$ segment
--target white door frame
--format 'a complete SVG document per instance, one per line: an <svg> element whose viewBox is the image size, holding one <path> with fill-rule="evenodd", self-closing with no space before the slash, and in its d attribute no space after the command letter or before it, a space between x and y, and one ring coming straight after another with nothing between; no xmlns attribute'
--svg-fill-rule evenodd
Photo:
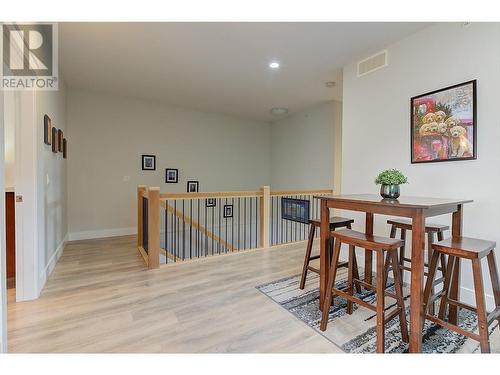
<svg viewBox="0 0 500 375"><path fill-rule="evenodd" d="M5 224L4 220L5 216L5 194L0 194L0 353L4 353L7 352L7 304L6 281L6 256L5 233ZM4 140L4 92L0 90L0 169L0 191L5 191L4 182Z"/></svg>
<svg viewBox="0 0 500 375"><path fill-rule="evenodd" d="M38 137L36 115L36 91L17 91L16 101L15 158L14 184L16 199L15 207L16 213L15 221L16 229L16 301L24 301L39 298L38 278L39 273L38 262L38 238L37 215L37 145ZM22 197L22 202L18 202L18 197Z"/></svg>

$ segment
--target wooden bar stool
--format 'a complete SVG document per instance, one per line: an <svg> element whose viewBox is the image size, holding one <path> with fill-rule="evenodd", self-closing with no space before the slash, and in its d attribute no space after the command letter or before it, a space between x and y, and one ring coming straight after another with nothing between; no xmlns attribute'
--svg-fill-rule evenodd
<svg viewBox="0 0 500 375"><path fill-rule="evenodd" d="M307 246L304 261L302 274L300 284L300 289L304 289L307 275L308 271L314 272L318 274L320 273L318 269L309 265L310 261L321 258L317 255L311 256L313 242L315 237L316 229L320 227L320 220L309 219L310 228ZM351 228L351 224L355 221L351 219L340 217L330 217L330 231L334 231L338 228ZM347 262L341 262L338 267L347 267ZM357 264L355 267L357 275ZM360 289L357 291L360 292ZM331 247L330 252L331 254Z"/></svg>
<svg viewBox="0 0 500 375"><path fill-rule="evenodd" d="M403 245L404 241L395 239L370 235L348 229L330 232L335 239L335 244L331 264L320 328L322 331L326 330L330 307L333 299L336 295L347 299L347 313L352 315L353 307L353 302L376 312L377 320L376 332L377 336L377 353L383 353L385 349L385 323L399 316L402 338L404 342L409 342L408 329L406 320L405 309L402 291L402 281L398 262L397 249ZM356 246L376 252L377 268L376 287L354 277L354 259ZM348 287L342 290L334 287L342 243L349 244L348 279ZM352 295L354 283L376 291L376 306L372 305ZM385 282L385 264L384 257L386 253L390 256L395 286L395 294L387 292ZM395 298L397 305L386 317L385 312L385 296Z"/></svg>
<svg viewBox="0 0 500 375"><path fill-rule="evenodd" d="M431 261L424 294L424 312L427 319L437 324L480 342L481 353L490 353L488 326L496 319L500 322L500 288L498 271L494 254L495 242L463 237L456 239L448 239L432 244L434 252ZM471 260L473 273L476 307L464 303L451 298L451 289L459 287L460 280L459 273L461 258ZM446 309L450 306L467 309L477 313L479 334L467 331L445 320ZM487 313L486 308L481 265L481 261L483 257L487 257L490 276L494 294L495 308L491 313ZM446 270L443 290L436 294L431 294L432 284L436 272L438 259L441 254L448 254L448 266ZM431 314L427 314L427 306L434 303L434 301L441 296L438 318Z"/></svg>
<svg viewBox="0 0 500 375"><path fill-rule="evenodd" d="M404 280L404 271L408 271L411 272L411 266L407 266L405 262L411 263L411 259L407 257L405 253L406 235L406 231L412 231L412 226L411 221L402 219L393 218L386 221L391 226L390 237L395 239L398 228L400 231L400 236L401 240L405 241L399 252L399 264L401 271L402 280ZM435 242L435 236L437 236L437 240L439 241L443 240L444 231L449 230L449 226L445 225L426 223L425 232L427 235L427 243L428 245L427 262L423 265L428 269L432 255L432 243ZM440 262L440 266L438 269L442 272L442 277L434 281L432 292L434 292L434 287L444 282L444 278L446 267L446 256L441 253ZM434 312L434 305L431 305L431 311ZM424 271L424 275L428 276L428 271Z"/></svg>

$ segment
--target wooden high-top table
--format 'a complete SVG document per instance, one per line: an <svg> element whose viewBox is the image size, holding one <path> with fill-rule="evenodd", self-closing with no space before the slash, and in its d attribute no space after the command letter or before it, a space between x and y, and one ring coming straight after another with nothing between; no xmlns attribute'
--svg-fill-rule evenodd
<svg viewBox="0 0 500 375"><path fill-rule="evenodd" d="M462 233L463 204L472 202L472 200L462 200L418 197L401 197L397 200L386 200L375 194L354 194L350 195L337 195L315 196L321 201L320 284L320 309L323 306L327 284L330 259L327 250L330 233L329 228L330 209L334 208L353 211L366 212L365 234L373 234L373 226L374 214L379 214L411 218L412 224L411 280L410 303L410 352L416 353L421 352L422 342L422 331L424 319L423 313L425 229L425 218L446 214L452 214L452 237L460 237ZM365 251L365 282L372 283L372 251ZM458 299L460 271L458 269L454 276L454 281L451 293L453 299ZM457 307L450 307L450 321L456 324L457 316Z"/></svg>

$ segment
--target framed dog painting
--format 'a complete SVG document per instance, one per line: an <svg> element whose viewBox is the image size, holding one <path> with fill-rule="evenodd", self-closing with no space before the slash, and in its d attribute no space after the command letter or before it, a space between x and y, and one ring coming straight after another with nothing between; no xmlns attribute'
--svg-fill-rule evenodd
<svg viewBox="0 0 500 375"><path fill-rule="evenodd" d="M434 91L411 98L411 163L421 163L477 159L477 144L476 135L477 131L476 118L476 80L473 80Z"/></svg>

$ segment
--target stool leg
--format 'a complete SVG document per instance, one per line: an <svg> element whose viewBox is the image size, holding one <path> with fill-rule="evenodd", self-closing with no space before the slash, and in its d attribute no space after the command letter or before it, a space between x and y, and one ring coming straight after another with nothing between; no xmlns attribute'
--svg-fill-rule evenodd
<svg viewBox="0 0 500 375"><path fill-rule="evenodd" d="M315 225L310 224L310 228L309 235L304 261L301 280L300 283L300 289L304 289L309 265L312 248L313 243L315 234Z"/></svg>
<svg viewBox="0 0 500 375"><path fill-rule="evenodd" d="M399 259L399 263L401 270L401 277L403 283L404 281L404 271L403 267L405 263L404 256L405 258L405 253L406 235L406 231L405 229L401 229L401 232L400 239L404 241L404 243L402 247L400 249Z"/></svg>
<svg viewBox="0 0 500 375"><path fill-rule="evenodd" d="M434 236L433 232L429 232L428 235L428 246L427 261L429 269L428 270L428 274L427 278L429 279L430 275L430 266L433 253L432 244L434 241ZM433 302L432 304L428 306L429 312L433 316L435 312L435 305ZM431 283L431 292L432 296L435 292L435 288L432 284L434 283ZM434 276L433 275L432 280L433 281L434 280ZM425 298L424 301L426 301Z"/></svg>
<svg viewBox="0 0 500 375"><path fill-rule="evenodd" d="M450 288L453 271L455 264L455 257L450 255L448 258L447 268L446 271L444 284L443 289L443 295L441 298L438 316L440 319L444 320L446 312L447 303L449 291Z"/></svg>
<svg viewBox="0 0 500 375"><path fill-rule="evenodd" d="M454 300L459 301L459 292L460 290L459 286L460 282L461 266L461 257L456 257L453 275L450 292L449 297ZM458 307L450 304L449 309L449 314L448 318L449 322L453 324L458 325L457 320L458 322Z"/></svg>
<svg viewBox="0 0 500 375"><path fill-rule="evenodd" d="M395 238L396 234L396 231L397 229L395 225L391 225L390 238Z"/></svg>
<svg viewBox="0 0 500 375"><path fill-rule="evenodd" d="M332 303L332 289L334 285L338 266L341 246L341 242L337 239L335 242L333 257L330 268L329 272L329 276L326 293L326 299L325 299L322 313L322 317L320 327L320 331L325 331L328 323L328 319L330 307Z"/></svg>
<svg viewBox="0 0 500 375"><path fill-rule="evenodd" d="M480 339L480 347L482 353L490 353L490 347L488 331L487 317L483 284L482 277L481 260L476 258L472 259L472 263L475 293L477 310L478 326L479 333Z"/></svg>
<svg viewBox="0 0 500 375"><path fill-rule="evenodd" d="M384 267L384 289L388 288L387 287L387 282L389 274L389 270L392 263L391 260L392 260L390 251L388 251L386 255Z"/></svg>
<svg viewBox="0 0 500 375"><path fill-rule="evenodd" d="M440 259L442 276L444 277L445 275L447 262L446 261L446 255L443 253L441 253L441 257ZM441 231L437 232L437 237L438 241L442 241L443 239L443 233L444 232Z"/></svg>
<svg viewBox="0 0 500 375"><path fill-rule="evenodd" d="M392 263L392 267L394 279L395 287L395 292L397 299L397 304L400 311L399 318L401 330L401 334L403 342L408 343L409 341L408 328L406 318L406 312L405 308L400 270L398 264L397 250L390 251L390 252Z"/></svg>
<svg viewBox="0 0 500 375"><path fill-rule="evenodd" d="M437 265L440 254L436 250L433 253L432 259L430 260L429 269L424 291L424 318L427 313L427 310L429 310L429 314L434 315L434 308L431 313L428 304L429 298L434 294L433 287L433 283L437 269Z"/></svg>
<svg viewBox="0 0 500 375"><path fill-rule="evenodd" d="M490 275L494 297L495 304L495 308L500 308L500 287L499 276L496 262L495 255L493 250L491 250L487 257ZM500 316L497 320L499 324L499 330L500 328Z"/></svg>
<svg viewBox="0 0 500 375"><path fill-rule="evenodd" d="M352 296L353 294L353 276L354 264L355 248L353 245L349 245L348 266L348 284L347 293ZM353 311L353 304L351 300L348 300L347 303L347 311L346 309L347 314L351 315Z"/></svg>
<svg viewBox="0 0 500 375"><path fill-rule="evenodd" d="M358 280L360 280L357 261L355 253L354 251L353 260L353 277ZM361 287L359 283L355 283L355 286L354 284L357 293L361 293Z"/></svg>
<svg viewBox="0 0 500 375"><path fill-rule="evenodd" d="M377 336L376 341L376 349L377 353L384 353L385 347L385 327L384 323L385 317L385 306L384 271L384 252L380 249L377 253L377 264L376 297L376 317L377 321L376 332Z"/></svg>

